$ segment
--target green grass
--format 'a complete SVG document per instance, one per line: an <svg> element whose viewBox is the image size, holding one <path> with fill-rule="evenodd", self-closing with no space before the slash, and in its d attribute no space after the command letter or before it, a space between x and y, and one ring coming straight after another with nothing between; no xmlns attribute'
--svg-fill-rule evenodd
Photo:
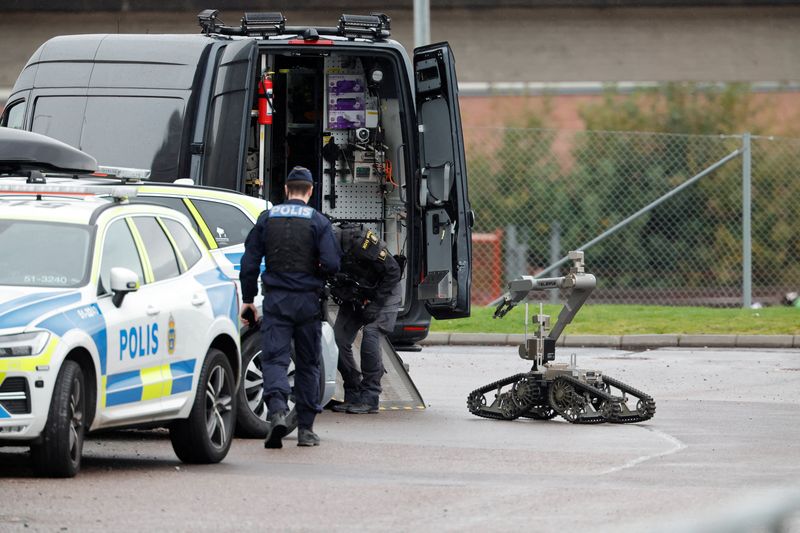
<svg viewBox="0 0 800 533"><path fill-rule="evenodd" d="M595 305L587 304L579 312L571 324L567 326L564 334L591 334L612 335L635 334L800 334L800 308L790 307L772 307L760 309L719 309L713 308L624 305ZM494 308L482 307L473 307L471 318L439 321L433 319L430 331L439 332L503 333L524 333L524 305L519 305L502 319L492 319ZM544 312L551 315L551 326L555 324L560 306L544 305ZM538 305L530 304L530 315L538 312Z"/></svg>

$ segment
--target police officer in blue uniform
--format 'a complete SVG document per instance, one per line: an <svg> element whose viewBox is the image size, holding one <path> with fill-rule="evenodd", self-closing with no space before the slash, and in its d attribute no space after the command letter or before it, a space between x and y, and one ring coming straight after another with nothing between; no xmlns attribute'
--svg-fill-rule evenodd
<svg viewBox="0 0 800 533"><path fill-rule="evenodd" d="M319 437L312 430L316 414L321 412L320 395L321 308L320 300L325 278L337 272L340 265L340 251L329 220L307 204L313 192L313 180L309 169L295 166L287 176L285 188L287 200L262 214L246 239L240 274L243 300L242 317L246 324L258 314L253 302L257 292L257 282L263 257L267 268L262 275L264 297L263 306L261 363L264 382L264 396L268 410L268 430L265 442L265 448L282 448L282 439L287 433L288 397L291 392L287 374L290 361L291 340L295 342L296 367L294 391L298 423L298 446L319 446Z"/></svg>

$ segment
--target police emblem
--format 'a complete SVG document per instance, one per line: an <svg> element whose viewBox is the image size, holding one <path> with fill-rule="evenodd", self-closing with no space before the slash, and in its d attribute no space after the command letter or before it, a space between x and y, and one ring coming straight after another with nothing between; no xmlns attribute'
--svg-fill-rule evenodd
<svg viewBox="0 0 800 533"><path fill-rule="evenodd" d="M168 353L173 354L175 350L175 343L176 339L175 324L173 316L170 314L169 318L168 327Z"/></svg>

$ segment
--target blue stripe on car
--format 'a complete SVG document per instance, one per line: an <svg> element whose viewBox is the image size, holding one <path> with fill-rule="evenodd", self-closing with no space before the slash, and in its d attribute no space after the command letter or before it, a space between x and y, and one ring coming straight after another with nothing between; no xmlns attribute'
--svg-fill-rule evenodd
<svg viewBox="0 0 800 533"><path fill-rule="evenodd" d="M25 302L12 308L7 308L4 313L0 313L0 329L7 328L24 327L37 318L49 312L77 302L82 298L79 292L66 293L68 294L60 293L54 295L51 293L43 297L40 295L35 301Z"/></svg>
<svg viewBox="0 0 800 533"><path fill-rule="evenodd" d="M100 365L101 375L106 375L107 344L106 321L99 306L94 303L89 305L73 308L51 317L37 324L37 326L48 330L61 337L69 330L77 328L88 334L95 343L98 353Z"/></svg>
<svg viewBox="0 0 800 533"><path fill-rule="evenodd" d="M126 389L137 386L141 387L143 383L141 379L139 370L125 372L117 374L109 375L106 382L106 389L108 392L117 391L122 389Z"/></svg>
<svg viewBox="0 0 800 533"><path fill-rule="evenodd" d="M140 402L142 397L143 387L139 387L135 388L114 392L107 392L106 397L106 406L110 407L127 403Z"/></svg>
<svg viewBox="0 0 800 533"><path fill-rule="evenodd" d="M243 252L238 252L236 253L225 253L224 255L233 265L235 271L241 271L241 260L244 254Z"/></svg>
<svg viewBox="0 0 800 533"><path fill-rule="evenodd" d="M216 268L197 275L196 274L195 278L199 283L205 286L209 286L218 284L224 282L231 281L229 277L224 274L221 269Z"/></svg>
<svg viewBox="0 0 800 533"><path fill-rule="evenodd" d="M238 320L238 298L235 287L230 278L219 268L218 268L196 275L195 279L205 287L210 301L215 318L222 316L228 316L236 324Z"/></svg>
<svg viewBox="0 0 800 533"><path fill-rule="evenodd" d="M59 292L38 293L28 294L0 304L0 315L2 315L9 311L26 304L62 294L64 292L58 291Z"/></svg>

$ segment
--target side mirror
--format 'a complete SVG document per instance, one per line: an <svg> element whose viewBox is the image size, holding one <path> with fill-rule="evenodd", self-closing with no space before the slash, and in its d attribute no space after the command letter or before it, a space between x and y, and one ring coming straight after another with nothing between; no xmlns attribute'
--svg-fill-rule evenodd
<svg viewBox="0 0 800 533"><path fill-rule="evenodd" d="M122 304L123 300L127 293L137 291L139 287L139 280L136 273L126 268L118 267L113 267L110 273L110 280L111 290L113 294L112 302L118 309Z"/></svg>

